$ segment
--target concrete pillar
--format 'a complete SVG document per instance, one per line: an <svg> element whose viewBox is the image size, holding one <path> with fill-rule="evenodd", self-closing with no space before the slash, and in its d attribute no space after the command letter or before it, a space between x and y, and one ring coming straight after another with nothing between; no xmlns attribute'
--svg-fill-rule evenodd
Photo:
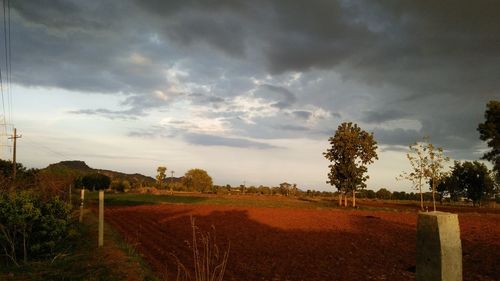
<svg viewBox="0 0 500 281"><path fill-rule="evenodd" d="M462 281L462 249L461 245L459 223L457 214L441 212L422 212L418 214L417 233L416 264L416 281Z"/></svg>

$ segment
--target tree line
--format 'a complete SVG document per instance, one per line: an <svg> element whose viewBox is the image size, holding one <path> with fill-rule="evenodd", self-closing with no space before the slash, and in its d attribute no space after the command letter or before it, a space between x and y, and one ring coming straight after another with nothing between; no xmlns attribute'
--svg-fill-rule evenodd
<svg viewBox="0 0 500 281"><path fill-rule="evenodd" d="M434 210L436 210L436 199L441 201L448 196L452 202L466 198L472 201L474 205L480 206L482 201L498 195L500 182L500 101L492 101L488 102L485 114L485 121L477 126L481 141L486 141L490 150L483 155L482 159L491 161L494 167L490 172L485 164L475 161L456 161L449 171L445 171L445 163L449 161L441 147L436 147L426 138L409 146L410 151L406 154L411 166L411 171L406 171L397 177L398 180L408 180L418 192L421 208L424 209L424 197L426 193L423 189L424 185L428 184L430 188ZM376 152L377 146L373 133L369 133L363 130L356 124L347 122L339 125L334 135L329 138L330 147L322 154L330 162L327 182L337 189L339 205L348 206L348 195L352 196L352 207L356 206L356 196L374 196L365 190L367 177L367 165L372 164L378 157ZM409 196L405 193L392 193L386 189L379 192L406 198L414 198L414 195Z"/></svg>

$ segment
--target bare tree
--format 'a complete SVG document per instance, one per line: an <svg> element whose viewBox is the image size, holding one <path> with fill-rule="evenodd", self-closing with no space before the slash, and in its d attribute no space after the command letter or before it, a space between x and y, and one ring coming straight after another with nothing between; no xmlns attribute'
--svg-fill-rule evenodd
<svg viewBox="0 0 500 281"><path fill-rule="evenodd" d="M444 163L449 161L449 158L443 155L443 149L440 147L436 148L429 142L427 144L428 160L427 165L425 171L426 176L429 180L431 184L432 188L433 210L436 211L435 196L436 191L436 187L443 179L447 174L444 170Z"/></svg>
<svg viewBox="0 0 500 281"><path fill-rule="evenodd" d="M425 145L426 139L424 138L423 142L417 142L409 146L410 151L406 155L409 161L410 161L411 169L409 172L402 172L395 180L408 180L412 182L415 189L419 191L420 195L420 202L421 210L424 210L423 201L422 184L423 186L422 180L426 178L426 173L425 173L428 161L426 154L427 146Z"/></svg>
<svg viewBox="0 0 500 281"><path fill-rule="evenodd" d="M435 201L436 186L439 184L446 175L444 171L444 163L450 160L443 155L443 150L441 147L435 148L434 145L429 142L428 138L425 138L420 142L415 143L409 146L410 152L406 154L412 167L409 172L404 172L395 179L400 180L405 179L411 181L420 194L420 200L421 210L424 209L423 204L422 181L427 179L431 184L434 211L436 210Z"/></svg>

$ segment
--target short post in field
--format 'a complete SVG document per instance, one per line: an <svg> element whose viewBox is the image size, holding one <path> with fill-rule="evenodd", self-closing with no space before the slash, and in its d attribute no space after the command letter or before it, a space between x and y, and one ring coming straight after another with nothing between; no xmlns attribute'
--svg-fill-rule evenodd
<svg viewBox="0 0 500 281"><path fill-rule="evenodd" d="M462 281L462 249L460 235L459 223L457 214L433 211L435 212L422 212L418 214L417 231L416 268L416 281L430 280L443 281Z"/></svg>
<svg viewBox="0 0 500 281"><path fill-rule="evenodd" d="M103 245L104 224L104 192L105 191L101 190L99 192L99 221L98 240L98 247L102 247Z"/></svg>
<svg viewBox="0 0 500 281"><path fill-rule="evenodd" d="M83 213L84 201L85 189L82 188L81 191L81 196L80 213L79 222L81 223L83 220Z"/></svg>

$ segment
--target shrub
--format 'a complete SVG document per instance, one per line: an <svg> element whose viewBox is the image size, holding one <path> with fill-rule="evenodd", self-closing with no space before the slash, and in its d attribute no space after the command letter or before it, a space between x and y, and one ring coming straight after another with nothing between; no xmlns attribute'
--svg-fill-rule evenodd
<svg viewBox="0 0 500 281"><path fill-rule="evenodd" d="M131 187L131 186L129 182L130 181L117 179L118 180L113 180L110 185L110 188L118 192L123 192L130 189Z"/></svg>
<svg viewBox="0 0 500 281"><path fill-rule="evenodd" d="M176 281L223 281L228 261L230 248L230 242L226 251L220 250L216 243L215 227L212 226L212 233L200 231L195 224L195 219L191 216L192 240L192 245L190 245L192 249L194 265L194 270L191 272L176 256L172 256L176 259L178 268Z"/></svg>
<svg viewBox="0 0 500 281"><path fill-rule="evenodd" d="M18 265L21 258L25 263L29 259L42 258L47 258L55 254L58 249L60 249L63 240L69 236L72 228L71 210L69 205L62 201L57 197L43 200L40 195L31 191L20 191L7 193L7 192L0 194L0 249L11 262Z"/></svg>

